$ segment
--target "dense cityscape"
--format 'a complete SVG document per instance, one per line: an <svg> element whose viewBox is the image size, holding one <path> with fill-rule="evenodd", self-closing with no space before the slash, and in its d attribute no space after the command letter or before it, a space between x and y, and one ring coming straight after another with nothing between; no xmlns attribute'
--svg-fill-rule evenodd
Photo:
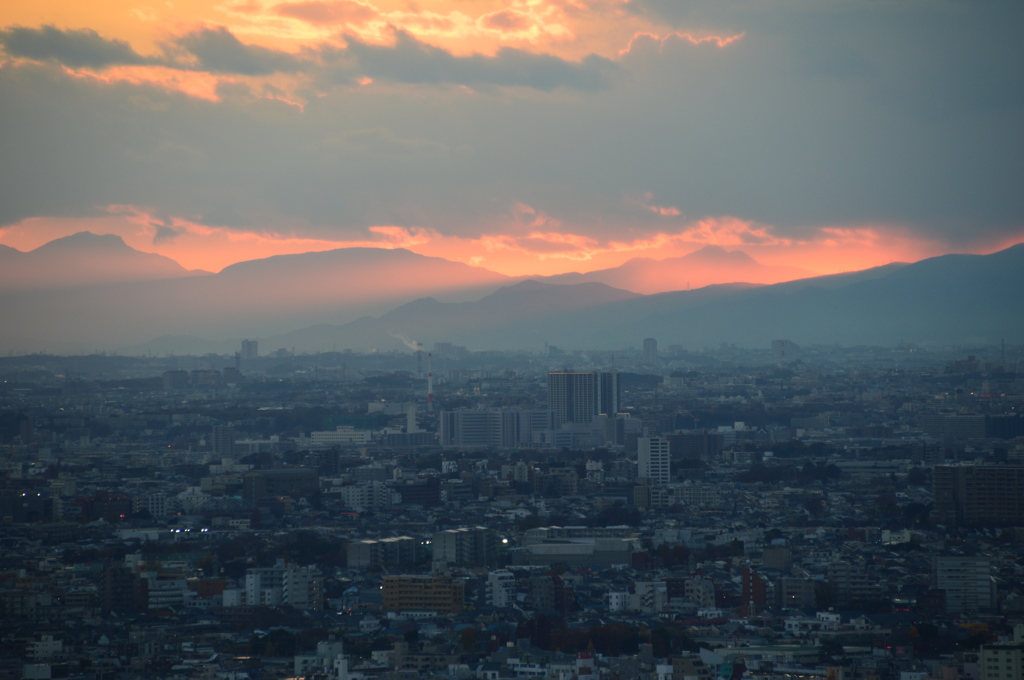
<svg viewBox="0 0 1024 680"><path fill-rule="evenodd" d="M261 353L257 341L244 341L234 356L12 356L0 358L0 443L4 476L0 493L0 678L188 679L356 678L750 680L1020 680L1024 661L1024 386L1022 347L802 347L781 339L758 351L725 344L699 352L638 338L636 348L588 352L548 346L529 352L472 351L447 342L401 352Z"/></svg>

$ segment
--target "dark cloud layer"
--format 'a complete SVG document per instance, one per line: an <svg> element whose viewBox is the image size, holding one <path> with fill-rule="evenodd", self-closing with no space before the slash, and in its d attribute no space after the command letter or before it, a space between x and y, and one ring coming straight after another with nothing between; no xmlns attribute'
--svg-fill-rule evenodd
<svg viewBox="0 0 1024 680"><path fill-rule="evenodd" d="M606 238L672 225L635 200L650 191L658 205L674 207L690 218L727 215L774 226L779 237L799 234L814 226L892 224L928 239L964 243L1019 234L1024 222L1019 183L1024 174L1024 89L1024 43L1013 33L1022 11L948 1L893 3L723 2L707 10L690 3L664 3L660 10L679 27L744 37L723 48L682 39L637 38L630 53L613 62L596 56L577 62L514 50L459 57L400 32L390 47L349 38L347 49L323 47L295 55L243 44L224 28L190 33L177 43L200 67L224 74L300 73L311 85L305 110L264 99L226 77L218 90L224 101L208 102L151 86L76 79L44 64L0 67L0 224L38 215L84 214L102 205L131 204L214 224L269 228L283 223L314 237L349 237L372 225L420 226L470 236L507 221L516 204L526 203L570 230ZM6 53L41 61L101 65L140 62L129 46L86 32L8 29L0 34ZM362 75L388 86L350 87ZM93 50L67 48L76 36ZM635 10L652 12L653 0Z"/></svg>
<svg viewBox="0 0 1024 680"><path fill-rule="evenodd" d="M269 75L276 72L294 72L303 68L303 60L282 51L241 43L226 27L199 29L176 40L176 45L185 49L198 59L198 68L209 72L252 76Z"/></svg>
<svg viewBox="0 0 1024 680"><path fill-rule="evenodd" d="M0 44L9 55L41 61L54 61L73 67L101 68L113 65L135 65L153 62L139 54L125 41L105 39L92 29L62 30L52 26L37 28L14 27L0 30Z"/></svg>
<svg viewBox="0 0 1024 680"><path fill-rule="evenodd" d="M72 67L101 68L120 65L158 64L180 69L205 71L224 75L265 76L277 73L305 73L316 87L328 87L365 77L399 83L466 85L476 87L518 86L547 91L562 87L587 91L603 89L609 86L609 75L616 70L618 64L594 54L577 63L550 55L536 54L505 47L492 57L478 54L462 57L419 41L409 33L396 31L394 45L373 45L348 36L346 49L325 45L296 54L243 43L226 27L204 28L180 36L165 46L166 54L160 59L140 56L126 42L104 38L92 30L64 30L49 26L40 29L13 28L0 31L0 43L9 55L41 61L53 61Z"/></svg>
<svg viewBox="0 0 1024 680"><path fill-rule="evenodd" d="M444 50L419 41L405 31L396 31L394 46L373 45L348 36L348 51L357 59L360 70L370 77L405 83L454 84L500 86L521 86L546 91L561 87L583 90L598 90L608 87L608 74L616 69L616 63L593 54L577 64L549 55L540 55L510 48L503 48L493 57L476 54L465 57L457 57Z"/></svg>

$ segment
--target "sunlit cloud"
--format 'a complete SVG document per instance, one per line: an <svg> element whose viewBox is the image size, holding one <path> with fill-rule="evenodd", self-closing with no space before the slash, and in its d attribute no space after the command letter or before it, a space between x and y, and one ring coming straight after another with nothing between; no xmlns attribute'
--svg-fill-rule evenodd
<svg viewBox="0 0 1024 680"><path fill-rule="evenodd" d="M641 206L645 210L656 215L663 217L682 217L682 212L679 208L674 206L658 205L653 203L654 195L652 192L645 192L642 197L632 199L629 197L625 198L627 203L634 203Z"/></svg>
<svg viewBox="0 0 1024 680"><path fill-rule="evenodd" d="M530 0L514 0L509 4L494 10L494 2L465 2L446 8L436 3L427 8L384 2L371 3L354 0L315 0L306 2L227 2L217 8L230 18L231 28L258 41L260 36L297 41L336 41L340 29L364 42L386 44L392 42L394 31L407 32L420 40L462 56L476 52L493 56L501 47L566 42L575 36L561 5Z"/></svg>
<svg viewBox="0 0 1024 680"><path fill-rule="evenodd" d="M726 47L740 40L745 36L745 32L731 35L695 35L690 33L672 32L661 35L645 31L641 31L634 34L630 39L628 45L619 51L620 56L629 55L638 45L655 45L660 53L666 46L674 42L686 42L693 46L710 45L721 48Z"/></svg>
<svg viewBox="0 0 1024 680"><path fill-rule="evenodd" d="M213 102L222 101L218 91L221 85L232 80L201 71L188 71L159 66L114 66L101 71L86 69L73 70L65 68L65 72L72 77L87 79L109 84L120 83L155 86L165 90L177 92L193 97Z"/></svg>
<svg viewBox="0 0 1024 680"><path fill-rule="evenodd" d="M764 245L787 246L794 244L792 239L778 237L771 227L731 217L705 218L692 223L678 235L681 240L708 245L731 246Z"/></svg>

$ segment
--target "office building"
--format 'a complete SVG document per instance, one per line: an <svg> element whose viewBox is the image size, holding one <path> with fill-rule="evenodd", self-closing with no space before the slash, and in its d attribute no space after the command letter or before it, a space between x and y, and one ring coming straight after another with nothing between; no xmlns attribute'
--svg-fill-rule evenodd
<svg viewBox="0 0 1024 680"><path fill-rule="evenodd" d="M669 484L671 480L670 463L670 451L668 439L660 437L639 437L638 442L638 478L648 479L651 483L663 485Z"/></svg>
<svg viewBox="0 0 1024 680"><path fill-rule="evenodd" d="M245 578L245 601L248 606L276 606L285 605L301 609L321 610L323 606L323 586L321 573L314 566L304 567L288 564L278 559L274 567L248 568Z"/></svg>
<svg viewBox="0 0 1024 680"><path fill-rule="evenodd" d="M288 468L284 469L251 470L243 474L242 478L243 488L243 500L253 504L266 497L281 496L288 496L295 498L307 497L319 491L319 476L316 470L309 468Z"/></svg>
<svg viewBox="0 0 1024 680"><path fill-rule="evenodd" d="M504 607L508 607L515 603L517 594L516 581L514 574L506 570L491 571L488 575L486 587L486 601L488 605L499 608Z"/></svg>
<svg viewBox="0 0 1024 680"><path fill-rule="evenodd" d="M654 338L647 338L643 340L643 361L645 365L652 366L657 365L658 361L658 353L657 340Z"/></svg>
<svg viewBox="0 0 1024 680"><path fill-rule="evenodd" d="M439 417L440 445L447 447L512 448L525 444L540 443L554 428L554 413L549 410L527 410L482 409L476 410L444 411Z"/></svg>
<svg viewBox="0 0 1024 680"><path fill-rule="evenodd" d="M946 613L974 612L992 609L996 602L995 582L991 575L991 562L986 556L937 556L933 558L933 581L936 589L946 592Z"/></svg>
<svg viewBox="0 0 1024 680"><path fill-rule="evenodd" d="M558 428L565 423L590 423L597 414L614 415L618 410L618 374L613 372L553 372L548 375L548 408L554 411L555 424Z"/></svg>
<svg viewBox="0 0 1024 680"><path fill-rule="evenodd" d="M382 577L382 597L384 611L427 611L453 615L462 613L464 605L464 582L445 576L395 575Z"/></svg>
<svg viewBox="0 0 1024 680"><path fill-rule="evenodd" d="M940 466L933 468L934 507L932 519L941 524L963 526L1024 526L1024 465L984 465Z"/></svg>
<svg viewBox="0 0 1024 680"><path fill-rule="evenodd" d="M446 562L450 565L473 566L484 566L494 564L497 556L498 535L495 530L481 526L450 529L434 532L431 543L434 562Z"/></svg>
<svg viewBox="0 0 1024 680"><path fill-rule="evenodd" d="M706 430L682 431L664 436L669 441L671 455L675 458L686 460L713 461L719 458L724 447L725 437L720 433L710 431Z"/></svg>
<svg viewBox="0 0 1024 680"><path fill-rule="evenodd" d="M1014 627L1014 640L982 645L979 651L979 660L980 680L1021 680L1024 676L1024 625L1018 624Z"/></svg>
<svg viewBox="0 0 1024 680"><path fill-rule="evenodd" d="M421 540L407 536L400 536L377 539L357 539L349 541L346 547L347 567L352 568L375 568L418 564L423 558L423 546Z"/></svg>
<svg viewBox="0 0 1024 680"><path fill-rule="evenodd" d="M314 431L310 433L310 448L317 449L336 447L365 445L371 443L371 432L367 430L361 430L349 425L338 425L334 431Z"/></svg>
<svg viewBox="0 0 1024 680"><path fill-rule="evenodd" d="M245 339L241 343L241 347L240 358L247 361L256 359L259 355L258 348L258 341Z"/></svg>
<svg viewBox="0 0 1024 680"><path fill-rule="evenodd" d="M232 426L228 425L215 425L212 430L211 441L211 449L214 457L221 459L228 458L232 458L234 453L234 431Z"/></svg>

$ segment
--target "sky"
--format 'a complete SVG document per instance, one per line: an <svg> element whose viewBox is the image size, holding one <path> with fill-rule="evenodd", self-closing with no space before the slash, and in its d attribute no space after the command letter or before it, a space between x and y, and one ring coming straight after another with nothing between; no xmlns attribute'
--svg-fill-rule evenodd
<svg viewBox="0 0 1024 680"><path fill-rule="evenodd" d="M513 275L582 272L616 266L633 257L677 257L711 244L744 251L762 263L830 273L954 252L988 253L1024 240L1024 39L1024 3L956 0L437 0L35 0L0 3L0 243L26 251L78 230L119 234L131 247L172 257L187 268L215 271L235 262L278 254L357 246L400 247Z"/></svg>

